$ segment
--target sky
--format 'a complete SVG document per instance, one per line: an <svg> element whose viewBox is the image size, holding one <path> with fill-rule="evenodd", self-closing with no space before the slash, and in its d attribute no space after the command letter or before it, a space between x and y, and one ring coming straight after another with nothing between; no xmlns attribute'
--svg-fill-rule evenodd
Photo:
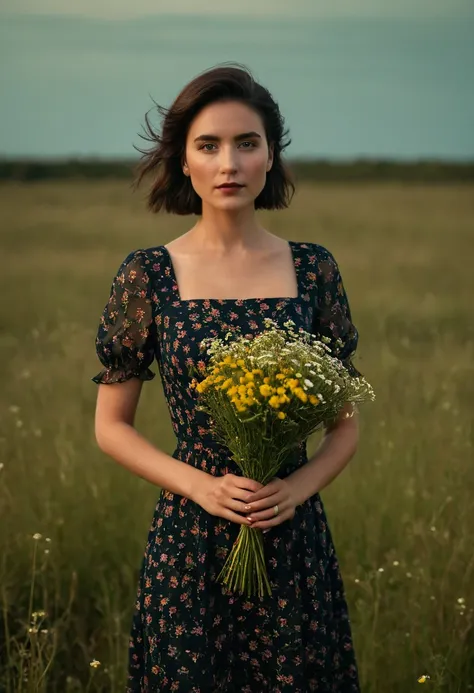
<svg viewBox="0 0 474 693"><path fill-rule="evenodd" d="M126 157L136 155L145 114L157 102L168 107L186 83L204 69L229 61L245 64L278 101L292 140L286 156L308 158L474 159L474 0L291 0L242 0L236 5L215 0L84 0L76 5L59 0L1 0L0 11L0 157Z"/></svg>

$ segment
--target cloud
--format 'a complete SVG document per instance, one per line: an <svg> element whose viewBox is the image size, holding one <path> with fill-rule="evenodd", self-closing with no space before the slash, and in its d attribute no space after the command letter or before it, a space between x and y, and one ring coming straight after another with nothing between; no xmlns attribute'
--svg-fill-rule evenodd
<svg viewBox="0 0 474 693"><path fill-rule="evenodd" d="M18 14L59 14L104 19L119 20L164 14L179 14L224 16L238 15L252 17L289 17L328 18L347 17L356 18L379 17L384 18L395 17L416 18L453 17L474 17L474 5L471 0L390 0L291 0L241 0L237 3L225 3L220 0L180 0L124 0L81 0L81 3L66 3L62 0L3 0L0 12Z"/></svg>

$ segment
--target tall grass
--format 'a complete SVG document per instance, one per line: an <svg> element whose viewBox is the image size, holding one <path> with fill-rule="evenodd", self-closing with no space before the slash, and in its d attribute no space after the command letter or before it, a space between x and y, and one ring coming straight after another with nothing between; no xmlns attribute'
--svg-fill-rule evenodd
<svg viewBox="0 0 474 693"><path fill-rule="evenodd" d="M364 693L407 693L418 688L417 678L428 673L427 688L436 693L463 693L474 688L474 506L473 403L474 399L473 250L474 194L469 186L411 186L393 185L302 186L288 211L260 214L267 229L290 239L315 241L331 249L340 265L361 339L356 364L376 389L377 401L361 411L361 443L350 465L323 494L346 586ZM129 250L164 243L191 227L195 219L148 215L141 199L122 182L7 185L0 187L1 266L0 579L0 690L10 693L123 691L129 630L142 551L159 491L128 473L99 451L92 435L96 385L89 380L100 368L94 352L95 330L116 269ZM171 454L175 442L159 378L144 386L136 425L153 443ZM309 442L310 453L318 445L317 437Z"/></svg>

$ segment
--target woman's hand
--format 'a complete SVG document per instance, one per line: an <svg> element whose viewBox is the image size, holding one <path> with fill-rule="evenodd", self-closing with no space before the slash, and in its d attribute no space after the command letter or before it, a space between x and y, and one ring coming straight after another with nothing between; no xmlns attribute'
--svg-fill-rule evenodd
<svg viewBox="0 0 474 693"><path fill-rule="evenodd" d="M211 515L221 517L239 524L251 525L250 521L244 516L248 513L245 509L249 495L258 492L265 487L259 482L229 473L222 476L213 476L207 473L202 485L195 495L196 502Z"/></svg>
<svg viewBox="0 0 474 693"><path fill-rule="evenodd" d="M245 506L245 512L250 520L250 526L267 531L271 528L276 526L294 517L296 510L296 503L292 495L290 484L286 480L275 477L269 483L256 492L249 498L249 502ZM278 514L275 515L274 510L276 505L278 505Z"/></svg>

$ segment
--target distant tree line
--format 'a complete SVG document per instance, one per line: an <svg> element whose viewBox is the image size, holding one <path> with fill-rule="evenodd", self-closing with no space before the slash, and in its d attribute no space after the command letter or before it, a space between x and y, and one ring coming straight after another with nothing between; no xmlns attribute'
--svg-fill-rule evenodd
<svg viewBox="0 0 474 693"><path fill-rule="evenodd" d="M334 161L326 159L314 160L292 160L288 162L297 181L341 182L390 181L432 183L470 183L474 182L474 161L460 162L437 160L400 161L385 159L360 159L345 161ZM76 159L50 160L0 159L0 181L10 181L31 182L57 180L132 179L137 160Z"/></svg>

